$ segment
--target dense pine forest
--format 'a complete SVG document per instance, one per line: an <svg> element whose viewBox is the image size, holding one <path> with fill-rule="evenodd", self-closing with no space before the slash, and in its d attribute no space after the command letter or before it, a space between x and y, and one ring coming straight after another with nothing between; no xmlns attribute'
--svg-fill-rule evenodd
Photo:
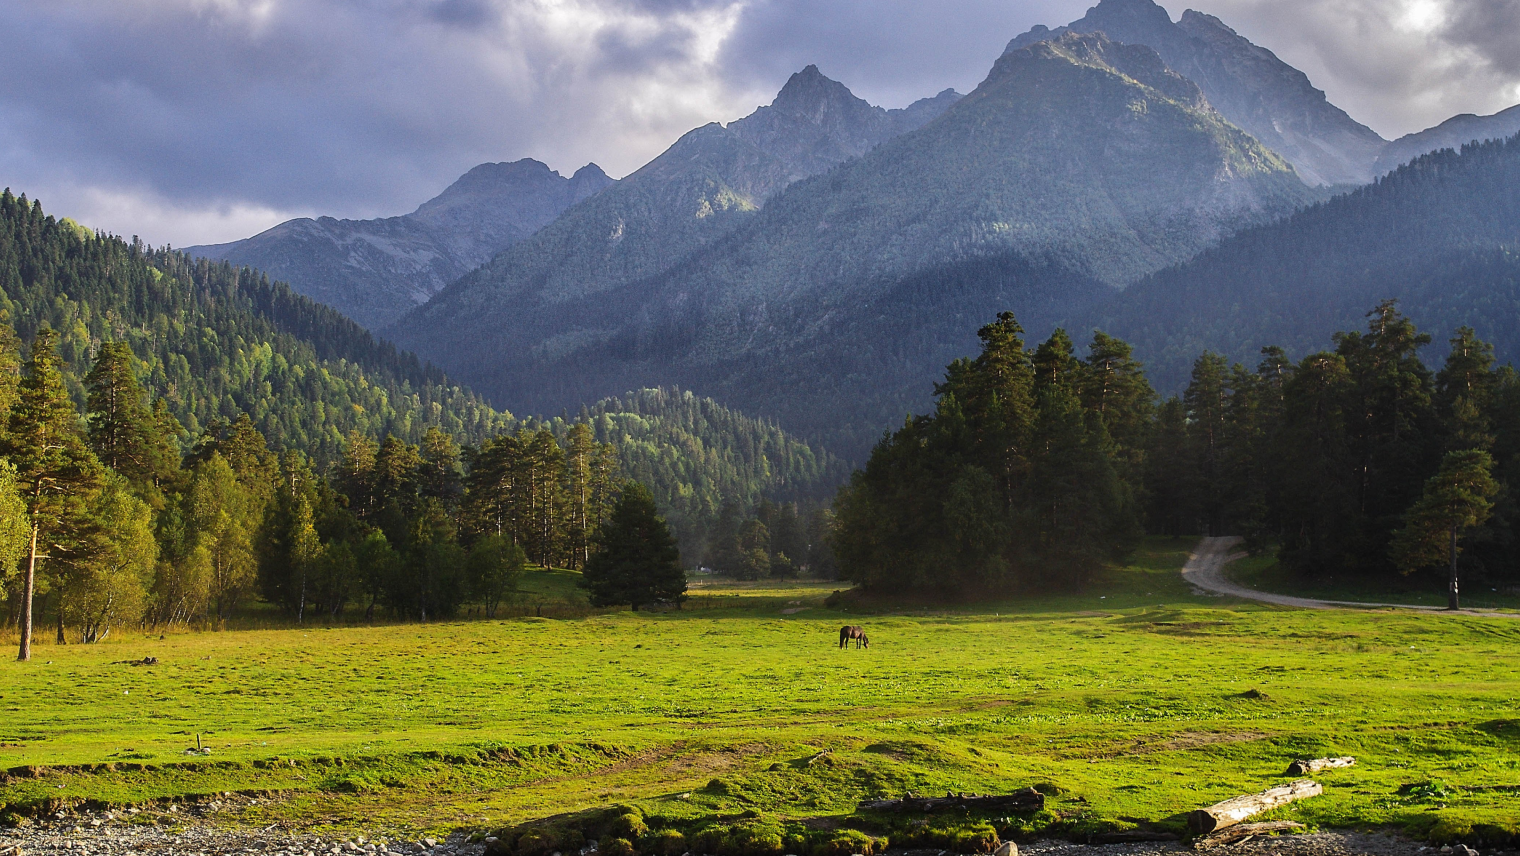
<svg viewBox="0 0 1520 856"><path fill-rule="evenodd" d="M46 215L38 202L0 194L0 311L25 342L45 323L58 333L58 352L71 378L70 394L77 405L84 406L82 379L103 341L123 341L138 361L143 384L183 426L187 443L214 425L246 415L274 449L300 449L320 468L338 461L352 431L379 443L389 435L417 444L432 426L467 447L501 434L546 428L564 441L575 418L539 420L497 411L485 401L334 311L297 294L257 272L128 243ZM822 499L844 476L844 466L828 454L784 434L772 424L742 416L707 399L677 391L646 390L582 409L578 421L594 422L598 441L616 444L629 475L647 484L687 540L699 539L726 499L752 509L762 496Z"/></svg>
<svg viewBox="0 0 1520 856"><path fill-rule="evenodd" d="M1144 279L1102 305L1067 317L1074 329L1096 326L1128 339L1147 362L1157 388L1174 392L1187 384L1190 362L1205 349L1245 361L1265 346L1277 345L1298 356L1322 346L1334 332L1354 325L1366 308L1385 298L1398 298L1401 311L1423 326L1446 332L1467 325L1494 345L1501 360L1520 358L1520 264L1514 249L1520 242L1520 199L1512 190L1520 180L1520 137L1433 152L1413 160L1371 184L1307 208L1276 223L1239 232L1187 262ZM1438 340L1432 349L1441 353L1446 342Z"/></svg>
<svg viewBox="0 0 1520 856"><path fill-rule="evenodd" d="M1336 333L1332 348L1291 362L1280 347L1264 347L1259 365L1247 368L1208 351L1196 359L1185 394L1159 402L1127 344L1098 332L1080 359L1063 330L1033 349L1025 348L1017 322L1007 312L980 331L981 355L950 364L933 413L915 417L880 443L836 500L835 550L842 573L868 589L966 595L1079 588L1091 581L1107 561L1126 555L1143 531L1167 535L1240 534L1254 551L1273 551L1286 569L1308 583L1352 582L1372 588L1400 585L1450 591L1455 604L1458 578L1486 587L1511 587L1520 581L1520 507L1510 486L1520 484L1520 372L1496 365L1492 347L1464 326L1452 333L1445 362L1434 372L1418 356L1432 340L1386 300L1368 314L1366 330Z"/></svg>
<svg viewBox="0 0 1520 856"><path fill-rule="evenodd" d="M324 464L336 459L349 430L380 438L389 433L416 443L431 425L461 439L476 440L516 426L510 415L497 412L475 395L449 383L442 373L376 339L337 312L298 295L255 272L100 235L44 214L41 204L0 193L0 312L26 342L45 324L58 333L58 353L71 376L82 379L102 341L123 341L146 366L145 382L193 437L212 424L246 414L276 448L298 448ZM82 405L83 390L76 381L69 393Z"/></svg>

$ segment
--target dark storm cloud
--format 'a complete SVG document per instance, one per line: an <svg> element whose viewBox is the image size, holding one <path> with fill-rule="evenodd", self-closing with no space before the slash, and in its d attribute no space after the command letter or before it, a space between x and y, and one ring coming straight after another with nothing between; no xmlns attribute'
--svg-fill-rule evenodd
<svg viewBox="0 0 1520 856"><path fill-rule="evenodd" d="M981 79L1008 39L1036 23L1055 25L1080 17L1091 0L833 0L318 0L49 0L0 0L0 30L9 36L0 65L0 182L41 197L50 208L115 231L178 244L238 238L300 213L370 216L403 213L479 162L532 156L566 172L594 159L616 176L633 170L694 125L737 118L769 100L789 75L810 62L872 102L897 107L951 85L965 93ZM1462 110L1491 112L1517 100L1517 0L1195 0L1197 4L1307 71L1335 102L1387 135L1418 129Z"/></svg>
<svg viewBox="0 0 1520 856"><path fill-rule="evenodd" d="M1454 41L1471 45L1495 68L1510 74L1520 74L1520 0L1482 0L1458 6L1446 33Z"/></svg>

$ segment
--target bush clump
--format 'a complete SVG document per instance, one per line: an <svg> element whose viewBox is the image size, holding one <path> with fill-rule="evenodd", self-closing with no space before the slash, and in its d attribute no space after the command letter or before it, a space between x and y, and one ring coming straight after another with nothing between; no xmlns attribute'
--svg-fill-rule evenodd
<svg viewBox="0 0 1520 856"><path fill-rule="evenodd" d="M606 833L609 837L631 841L637 840L647 835L649 831L646 823L643 817L635 811L627 811L616 816L608 823Z"/></svg>
<svg viewBox="0 0 1520 856"><path fill-rule="evenodd" d="M885 847L886 841L880 841L858 830L850 829L841 829L832 832L813 846L811 856L851 856L856 853L862 856L873 856Z"/></svg>
<svg viewBox="0 0 1520 856"><path fill-rule="evenodd" d="M759 823L736 825L730 829L725 841L726 847L722 852L726 856L781 856L784 850L783 843L783 832L780 827L771 823Z"/></svg>
<svg viewBox="0 0 1520 856"><path fill-rule="evenodd" d="M680 856L687 851L687 843L686 838L681 831L670 829L663 829L648 836L645 851L660 856Z"/></svg>
<svg viewBox="0 0 1520 856"><path fill-rule="evenodd" d="M894 841L897 845L912 848L935 848L960 853L990 853L1001 843L998 833L991 823L984 821L975 821L951 826L928 826L913 828L899 834L894 834Z"/></svg>
<svg viewBox="0 0 1520 856"><path fill-rule="evenodd" d="M636 856L637 852L632 843L629 839L620 837L610 837L600 842L598 850L601 856Z"/></svg>

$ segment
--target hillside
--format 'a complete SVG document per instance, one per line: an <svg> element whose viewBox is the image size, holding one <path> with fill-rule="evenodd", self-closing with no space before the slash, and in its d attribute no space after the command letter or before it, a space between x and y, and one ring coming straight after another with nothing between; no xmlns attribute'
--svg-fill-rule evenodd
<svg viewBox="0 0 1520 856"><path fill-rule="evenodd" d="M378 439L390 433L414 444L434 424L463 443L542 424L563 432L565 420L523 420L495 409L433 368L379 340L353 322L258 273L89 232L7 192L0 196L0 312L27 342L43 322L60 333L59 351L76 379L84 376L102 341L125 340L142 363L139 373L152 396L164 398L193 441L208 424L247 413L275 449L298 448L323 463L335 461L350 430ZM726 498L750 503L759 497L826 496L843 476L840 465L825 452L778 431L773 425L744 417L695 396L642 393L589 410L606 442L618 442L624 472L646 480L671 510L695 520Z"/></svg>
<svg viewBox="0 0 1520 856"><path fill-rule="evenodd" d="M335 308L369 328L382 326L503 250L541 229L574 203L599 193L614 182L592 163L567 178L532 158L510 163L487 163L474 167L439 195L408 215L370 220L351 220L328 217L291 219L253 237L231 243L184 248L187 254L259 269L304 295Z"/></svg>
<svg viewBox="0 0 1520 856"><path fill-rule="evenodd" d="M1461 113L1433 127L1401 137L1389 143L1380 154L1374 166L1376 174L1384 174L1420 155L1446 148L1457 149L1471 142L1483 142L1494 139L1503 139L1520 132L1520 104L1488 116Z"/></svg>
<svg viewBox="0 0 1520 856"><path fill-rule="evenodd" d="M1361 315L1382 298L1399 298L1401 311L1441 341L1458 325L1467 324L1493 345L1500 360L1520 359L1520 259L1515 254L1520 242L1520 137L1427 154L1370 185L1300 212L1282 222L1244 231L1187 263L1145 279L1092 312L1072 316L1073 331L1096 326L1130 341L1160 390L1173 391L1185 384L1190 364L1204 348L1253 364L1262 345L1283 345L1293 357L1323 347L1335 330L1360 328Z"/></svg>
<svg viewBox="0 0 1520 856"><path fill-rule="evenodd" d="M1053 30L1040 25L1010 41L1007 53L1069 33L1104 33L1115 41L1152 47L1172 70L1198 84L1211 105L1228 120L1292 163L1305 182L1312 185L1361 184L1373 178L1372 164L1386 141L1328 101L1304 73L1282 61L1271 51L1251 43L1215 17L1188 9L1175 24L1165 9L1150 0L1102 0L1081 19Z"/></svg>
<svg viewBox="0 0 1520 856"><path fill-rule="evenodd" d="M612 444L618 451L625 475L656 487L656 497L682 542L683 554L694 555L725 502L735 502L742 508L751 509L762 499L824 504L847 477L850 469L843 460L790 436L772 421L751 418L693 393L676 389L643 389L602 401L582 411L578 417L592 426L598 442Z"/></svg>
<svg viewBox="0 0 1520 856"><path fill-rule="evenodd" d="M928 369L918 355L960 346L976 323L949 331L944 312L953 283L940 290L932 272L968 265L989 268L1005 287L966 295L986 317L981 301L998 300L1032 322L1058 318L1114 287L1189 257L1231 231L1291 211L1311 193L1284 162L1209 108L1196 86L1167 70L1152 50L1072 34L1003 56L983 83L933 122L775 196L737 231L665 272L612 289L603 278L498 276L512 252L445 291L391 329L398 338L501 402L547 411L634 387L678 383L746 410L770 414L809 436L869 438L902 415ZM631 178L592 204L602 205L634 184ZM965 279L965 272L947 274L947 284Z"/></svg>

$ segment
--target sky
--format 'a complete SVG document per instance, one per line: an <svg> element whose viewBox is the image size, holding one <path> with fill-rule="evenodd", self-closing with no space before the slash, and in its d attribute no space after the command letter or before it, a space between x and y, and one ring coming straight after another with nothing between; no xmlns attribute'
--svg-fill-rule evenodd
<svg viewBox="0 0 1520 856"><path fill-rule="evenodd" d="M390 0L0 0L0 30L9 37L0 61L0 184L42 200L47 211L126 237L179 246L239 239L296 216L376 217L407 213L477 163L534 157L567 175L592 161L617 178L634 170L694 126L739 118L771 100L790 74L810 63L873 103L896 108L951 86L966 93L981 80L1008 40L1039 22L1053 27L1083 16L1088 0ZM1170 0L1162 3L1176 20L1187 7L1210 13L1303 71L1341 108L1389 139L1433 125L1460 112L1489 114L1520 102L1520 0Z"/></svg>

